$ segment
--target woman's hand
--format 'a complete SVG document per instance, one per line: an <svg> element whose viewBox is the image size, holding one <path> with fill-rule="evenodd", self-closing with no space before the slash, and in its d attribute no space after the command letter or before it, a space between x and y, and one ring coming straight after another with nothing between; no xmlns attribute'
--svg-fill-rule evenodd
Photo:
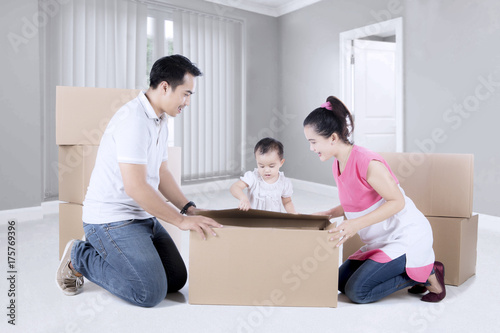
<svg viewBox="0 0 500 333"><path fill-rule="evenodd" d="M358 226L357 225L356 220L352 219L354 220L345 220L343 223L336 227L328 231L329 233L333 234L331 238L328 240L332 241L339 240L339 241L336 246L337 247L338 247L344 243L350 238L354 236L359 230Z"/></svg>

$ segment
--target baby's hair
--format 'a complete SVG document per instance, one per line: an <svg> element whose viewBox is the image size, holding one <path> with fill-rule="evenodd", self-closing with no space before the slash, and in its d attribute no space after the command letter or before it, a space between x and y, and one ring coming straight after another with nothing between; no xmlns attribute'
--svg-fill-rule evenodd
<svg viewBox="0 0 500 333"><path fill-rule="evenodd" d="M255 146L254 150L254 154L258 153L262 155L263 154L265 154L270 151L275 151L277 152L280 159L281 160L282 160L284 155L284 151L283 144L279 141L275 139L267 137L260 140Z"/></svg>
<svg viewBox="0 0 500 333"><path fill-rule="evenodd" d="M330 137L333 133L337 133L341 140L346 143L350 143L349 137L354 128L354 124L351 113L349 111L342 101L333 96L329 96L326 101L326 102L330 104L328 108L323 106L316 109L309 114L303 122L303 126L312 126L318 134L326 138Z"/></svg>

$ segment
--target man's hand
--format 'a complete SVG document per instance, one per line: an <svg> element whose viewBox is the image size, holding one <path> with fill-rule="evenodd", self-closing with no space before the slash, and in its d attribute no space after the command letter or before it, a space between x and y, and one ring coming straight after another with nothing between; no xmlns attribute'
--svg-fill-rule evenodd
<svg viewBox="0 0 500 333"><path fill-rule="evenodd" d="M184 216L182 222L178 225L179 229L184 230L191 230L195 231L199 233L203 240L206 240L206 236L205 232L210 233L214 236L218 236L212 228L219 228L224 227L212 219L207 217L201 216Z"/></svg>

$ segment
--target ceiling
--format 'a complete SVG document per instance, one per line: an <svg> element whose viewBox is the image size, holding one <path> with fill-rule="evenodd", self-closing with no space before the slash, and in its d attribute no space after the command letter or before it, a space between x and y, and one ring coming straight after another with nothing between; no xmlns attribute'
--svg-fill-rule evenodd
<svg viewBox="0 0 500 333"><path fill-rule="evenodd" d="M249 11L265 15L276 17L286 14L305 7L322 0L204 0L206 1L231 7Z"/></svg>

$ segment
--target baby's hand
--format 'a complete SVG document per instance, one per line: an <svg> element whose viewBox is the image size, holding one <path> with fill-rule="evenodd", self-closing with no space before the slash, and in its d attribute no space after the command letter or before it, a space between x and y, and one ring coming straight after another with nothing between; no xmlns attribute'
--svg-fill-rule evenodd
<svg viewBox="0 0 500 333"><path fill-rule="evenodd" d="M249 198L243 198L245 199L241 199L239 203L238 209L245 211L248 211L250 208L250 203L248 199Z"/></svg>

